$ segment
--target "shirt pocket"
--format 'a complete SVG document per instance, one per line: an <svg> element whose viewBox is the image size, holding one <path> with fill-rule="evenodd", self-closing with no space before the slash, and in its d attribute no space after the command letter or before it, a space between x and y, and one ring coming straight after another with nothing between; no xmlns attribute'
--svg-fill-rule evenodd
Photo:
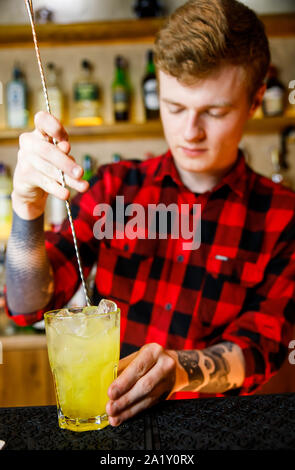
<svg viewBox="0 0 295 470"><path fill-rule="evenodd" d="M261 282L264 274L264 268L257 263L249 262L248 260L237 258L229 258L220 256L216 256L208 258L207 265L207 272L216 280L219 276L222 281L240 285L244 287L252 287Z"/></svg>
<svg viewBox="0 0 295 470"><path fill-rule="evenodd" d="M207 268L203 283L202 296L198 311L199 320L205 329L204 334L210 334L214 328L224 326L224 328L232 321L239 316L240 312L245 308L245 300L250 289L254 289L263 280L264 274L264 269L256 263L250 262L244 259L234 258L222 258L210 257L207 261Z"/></svg>
<svg viewBox="0 0 295 470"><path fill-rule="evenodd" d="M97 267L96 282L99 294L105 297L111 297L133 305L143 299L146 289L148 280L154 257L154 253L156 248L155 240L130 240L125 238L123 239L102 240L100 244L99 254Z"/></svg>

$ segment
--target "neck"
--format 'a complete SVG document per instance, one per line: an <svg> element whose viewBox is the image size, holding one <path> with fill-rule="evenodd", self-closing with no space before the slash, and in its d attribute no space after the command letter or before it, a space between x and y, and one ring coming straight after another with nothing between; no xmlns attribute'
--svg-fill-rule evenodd
<svg viewBox="0 0 295 470"><path fill-rule="evenodd" d="M181 180L183 183L191 192L201 194L211 190L218 185L223 178L230 170L233 166L233 164L226 168L221 170L214 173L197 173L182 169L174 159L175 164Z"/></svg>

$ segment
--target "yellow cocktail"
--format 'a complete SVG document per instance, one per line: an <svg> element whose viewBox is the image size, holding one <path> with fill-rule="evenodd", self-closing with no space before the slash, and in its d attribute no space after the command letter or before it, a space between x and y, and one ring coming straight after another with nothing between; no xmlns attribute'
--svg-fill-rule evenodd
<svg viewBox="0 0 295 470"><path fill-rule="evenodd" d="M116 377L120 348L120 312L115 303L103 300L99 307L70 308L48 312L44 315L48 348L49 359L54 379L57 401L59 427L76 431L82 431L100 429L109 424L105 409L108 400L107 391L109 386Z"/></svg>

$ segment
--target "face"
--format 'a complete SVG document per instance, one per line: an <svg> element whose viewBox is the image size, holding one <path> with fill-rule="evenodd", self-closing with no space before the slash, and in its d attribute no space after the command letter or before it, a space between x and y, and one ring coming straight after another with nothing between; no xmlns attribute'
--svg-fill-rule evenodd
<svg viewBox="0 0 295 470"><path fill-rule="evenodd" d="M161 118L166 139L171 150L177 167L181 170L200 174L215 175L224 173L236 160L238 147L246 121L254 112L258 103L250 106L248 99L243 68L236 66L225 66L207 78L198 81L192 85L181 84L176 78L159 70L159 85Z"/></svg>

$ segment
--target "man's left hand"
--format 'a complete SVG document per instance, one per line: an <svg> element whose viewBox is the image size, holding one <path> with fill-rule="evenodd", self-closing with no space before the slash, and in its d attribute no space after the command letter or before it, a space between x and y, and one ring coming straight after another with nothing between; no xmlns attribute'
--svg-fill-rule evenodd
<svg viewBox="0 0 295 470"><path fill-rule="evenodd" d="M151 343L145 345L138 351L126 357L119 362L118 375L117 379L111 384L108 390L108 395L110 399L106 407L110 425L117 426L127 419L131 418L139 412L157 403L163 396L167 397L172 392L175 382L177 362L177 357L174 351L167 351L163 347L156 343Z"/></svg>

